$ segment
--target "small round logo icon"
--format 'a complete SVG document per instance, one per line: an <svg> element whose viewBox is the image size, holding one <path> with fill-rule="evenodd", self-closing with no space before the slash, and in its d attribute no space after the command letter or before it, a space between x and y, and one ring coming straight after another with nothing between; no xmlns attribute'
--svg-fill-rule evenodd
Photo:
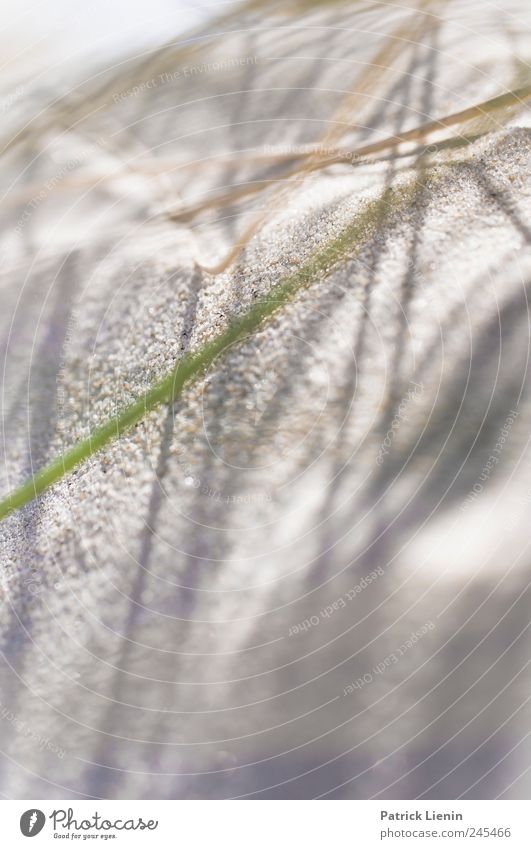
<svg viewBox="0 0 531 849"><path fill-rule="evenodd" d="M23 835L27 837L32 837L38 834L44 826L46 819L45 814L41 811L37 809L30 809L23 813L20 819L20 828Z"/></svg>

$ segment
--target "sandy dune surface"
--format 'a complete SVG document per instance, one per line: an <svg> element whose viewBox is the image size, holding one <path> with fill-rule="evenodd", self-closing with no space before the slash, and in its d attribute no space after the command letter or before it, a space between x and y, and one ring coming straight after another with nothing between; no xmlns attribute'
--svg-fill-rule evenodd
<svg viewBox="0 0 531 849"><path fill-rule="evenodd" d="M199 348L304 263L310 267L335 239L342 254L255 334L229 349L170 406L149 413L136 427L0 525L2 596L1 610L0 792L10 798L417 798L527 798L530 791L529 619L530 417L528 300L531 280L531 128L528 103L531 12L527 3L432 2L395 4L345 3L248 4L193 34L129 59L78 67L26 80L5 110L1 252L2 441L1 492L6 493L168 373L183 354ZM357 220L358 239L342 238Z"/></svg>

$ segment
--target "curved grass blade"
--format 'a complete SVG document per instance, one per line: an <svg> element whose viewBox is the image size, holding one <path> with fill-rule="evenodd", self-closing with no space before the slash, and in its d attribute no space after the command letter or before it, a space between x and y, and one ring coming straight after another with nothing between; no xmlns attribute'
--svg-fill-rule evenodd
<svg viewBox="0 0 531 849"><path fill-rule="evenodd" d="M44 467L29 480L0 501L0 521L15 510L26 505L85 461L137 423L149 412L163 404L173 402L181 393L186 383L199 376L230 346L254 332L301 289L315 281L343 257L357 253L366 238L392 213L397 213L404 208L418 189L418 182L410 186L388 189L377 199L369 203L341 233L295 272L274 286L266 298L253 305L249 311L237 319L225 330L195 353L187 354L180 359L173 371L144 394L105 423L92 431L90 435Z"/></svg>

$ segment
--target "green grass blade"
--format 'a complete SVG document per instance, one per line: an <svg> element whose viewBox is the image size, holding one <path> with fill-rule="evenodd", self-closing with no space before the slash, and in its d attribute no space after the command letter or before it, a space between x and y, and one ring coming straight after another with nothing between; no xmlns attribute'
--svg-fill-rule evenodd
<svg viewBox="0 0 531 849"><path fill-rule="evenodd" d="M135 401L102 425L94 429L88 437L45 466L30 479L0 501L0 521L17 509L26 505L85 461L137 423L149 412L163 404L173 402L181 393L186 383L203 373L225 349L257 330L262 323L290 300L300 290L328 271L342 256L355 254L366 237L392 212L402 209L419 185L415 184L413 190L409 187L385 191L381 197L369 203L347 228L298 270L274 286L266 298L258 302L246 313L237 319L224 331L196 352L182 357L173 371Z"/></svg>

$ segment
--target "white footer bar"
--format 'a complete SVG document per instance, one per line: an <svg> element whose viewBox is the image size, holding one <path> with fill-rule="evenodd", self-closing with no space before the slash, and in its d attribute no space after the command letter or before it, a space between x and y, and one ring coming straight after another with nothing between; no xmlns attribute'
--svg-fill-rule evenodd
<svg viewBox="0 0 531 849"><path fill-rule="evenodd" d="M10 801L0 801L1 842L4 847L31 846L35 847L85 845L125 847L130 846L168 846L192 849L207 847L229 847L235 849L338 849L381 847L441 847L477 846L500 847L531 847L531 835L529 803L525 801L434 801L422 802L400 801L170 801Z"/></svg>

